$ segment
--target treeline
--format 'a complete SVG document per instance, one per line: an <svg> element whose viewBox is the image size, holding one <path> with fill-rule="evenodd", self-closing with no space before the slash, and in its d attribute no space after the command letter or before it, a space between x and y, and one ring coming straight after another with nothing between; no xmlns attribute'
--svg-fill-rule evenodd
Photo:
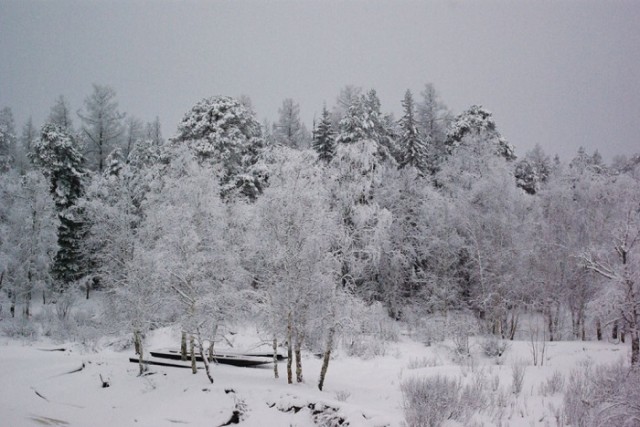
<svg viewBox="0 0 640 427"><path fill-rule="evenodd" d="M518 158L512 145L503 138L490 112L476 105L454 117L429 84L416 102L408 90L402 102L402 118L383 113L376 92L347 86L331 109L325 106L309 132L299 119L299 108L293 100L285 100L276 123L258 123L249 100L219 96L203 99L184 115L173 138L163 140L158 120L149 124L123 119L110 88L96 86L78 115L82 124L76 131L64 99L59 99L39 133L27 122L21 137L16 137L9 109L3 110L0 122L0 198L0 269L2 292L12 316L30 316L30 301L37 293L52 301L78 287L104 291L113 310L111 320L125 322L141 347L144 332L159 325L177 323L203 345L232 320L253 317L273 338L274 347L284 341L291 356L287 376L302 381L300 350L311 343L324 349L326 365L337 335L352 318L354 305L381 303L391 318L400 320L462 310L475 316L484 332L513 339L521 313L534 312L545 317L544 334L549 340L563 339L563 317L569 318L574 339L630 338L633 364L639 364L640 156L617 159L607 166L600 155L581 149L569 163L550 158L539 146Z"/></svg>

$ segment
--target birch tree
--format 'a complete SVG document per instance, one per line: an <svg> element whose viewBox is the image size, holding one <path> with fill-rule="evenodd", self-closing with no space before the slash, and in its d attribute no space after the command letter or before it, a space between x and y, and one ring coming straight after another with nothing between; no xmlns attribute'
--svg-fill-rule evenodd
<svg viewBox="0 0 640 427"><path fill-rule="evenodd" d="M633 176L623 175L617 178L608 189L613 196L612 204L608 206L600 206L600 209L614 209L614 215L608 218L608 224L602 222L601 227L606 227L608 238L601 241L599 245L592 247L581 256L585 267L605 279L599 301L613 308L617 314L614 319L619 321L624 325L630 336L631 346L631 366L640 366L640 202L640 176L636 167Z"/></svg>

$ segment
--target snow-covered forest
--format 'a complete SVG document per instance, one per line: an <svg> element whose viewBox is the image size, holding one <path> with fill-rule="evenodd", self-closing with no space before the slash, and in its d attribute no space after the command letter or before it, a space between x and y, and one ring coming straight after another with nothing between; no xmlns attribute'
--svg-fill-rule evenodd
<svg viewBox="0 0 640 427"><path fill-rule="evenodd" d="M21 343L74 343L88 353L116 349L122 358L139 354L140 365L127 364L129 381L149 381L145 359L159 334L175 335L173 344L204 353L213 344L224 347L241 331L250 331L268 350L289 356L267 372L286 391L303 394L300 383L336 402L333 407L349 425L517 425L640 426L640 152L605 161L600 153L581 150L565 160L539 147L522 153L503 136L489 109L476 104L459 113L450 110L433 85L427 83L421 92L398 94L398 106L384 108L375 90L351 86L336 90L335 104L320 106L314 123L302 123L298 102L285 98L276 118L259 119L249 97L210 96L192 105L175 130L162 127L159 118L147 123L119 110L115 89L96 84L81 106L71 106L63 96L54 101L46 123L15 123L10 107L0 110L0 332L5 346ZM392 389L396 411L392 416L348 418L349 386L341 377L377 358L393 358L393 347L409 372L420 372L450 363L453 368L431 375L395 377L379 372L382 388ZM578 366L575 358L548 372L529 390L521 385L562 355L565 349L590 356L607 349L609 355ZM206 364L206 374L180 380L215 388L218 374L233 387L233 372ZM239 420L260 425L285 425L277 421L260 423L235 402ZM339 425L326 413L314 419L317 425ZM238 383L250 388L253 381L244 373ZM528 398L536 408L525 415ZM333 363L341 376L331 376Z"/></svg>

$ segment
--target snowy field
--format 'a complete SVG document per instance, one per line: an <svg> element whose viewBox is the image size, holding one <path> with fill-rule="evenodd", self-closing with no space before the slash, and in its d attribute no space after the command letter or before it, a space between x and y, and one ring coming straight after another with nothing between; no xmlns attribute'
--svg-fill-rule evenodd
<svg viewBox="0 0 640 427"><path fill-rule="evenodd" d="M341 418L351 426L403 426L403 400L400 384L409 378L442 374L482 388L488 397L485 408L469 420L469 425L552 426L560 424L556 418L561 412L563 391L552 393L543 389L557 370L567 376L571 370L586 363L601 364L629 360L629 346L598 342L555 342L546 344L543 366L532 366L531 342L513 341L500 359L484 357L478 338L471 341L471 357L463 361L453 356L451 343L439 343L428 347L404 336L397 342L386 344L384 355L366 359L347 357L341 351L331 360L324 391L318 391L316 384L322 361L307 353L304 358L305 383L286 385L286 362L280 362L280 379L274 379L272 365L260 368L240 368L224 365L213 366L214 385L209 384L202 369L194 376L189 369L152 366L147 376L138 377L138 365L128 361L134 351L115 351L105 344L97 345L91 350L76 344L56 344L45 341L27 342L6 338L0 338L0 417L2 426L50 425L55 426L166 426L174 425L221 426L232 420L234 411L239 411L239 426L295 426L336 425ZM180 340L176 330L162 329L148 337L147 349L175 346ZM513 393L513 370L517 365L525 367L521 393ZM254 343L257 338L249 330L235 338L235 348ZM109 388L102 388L101 378L109 382ZM452 421L445 425L462 425Z"/></svg>

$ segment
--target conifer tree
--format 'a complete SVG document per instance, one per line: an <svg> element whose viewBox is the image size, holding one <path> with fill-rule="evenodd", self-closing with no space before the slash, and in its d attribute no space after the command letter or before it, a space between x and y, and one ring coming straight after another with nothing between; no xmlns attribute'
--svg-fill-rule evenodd
<svg viewBox="0 0 640 427"><path fill-rule="evenodd" d="M282 107L279 110L279 118L278 122L274 124L273 134L277 142L288 147L300 149L305 145L305 136L306 130L300 120L300 106L292 100L294 99L288 98L283 101Z"/></svg>
<svg viewBox="0 0 640 427"><path fill-rule="evenodd" d="M60 223L58 229L58 241L59 249L56 254L52 268L52 274L56 282L57 290L64 291L70 283L80 278L83 272L82 263L82 256L80 245L84 227L81 213L76 206L76 201L83 195L85 171L83 166L84 160L73 139L64 129L55 124L47 123L42 128L40 138L34 144L33 151L29 156L35 165L41 169L43 173L50 181L50 190L53 196L56 209Z"/></svg>
<svg viewBox="0 0 640 427"><path fill-rule="evenodd" d="M223 96L215 96L202 100L188 111L178 126L178 134L173 141L188 146L200 162L210 162L221 169L222 196L229 197L236 193L253 201L262 191L266 183L265 172L259 163L264 146L260 125L255 119L254 113L234 98Z"/></svg>
<svg viewBox="0 0 640 427"><path fill-rule="evenodd" d="M424 173L427 165L427 152L426 147L419 133L415 117L415 106L411 92L407 89L404 99L402 103L404 114L399 122L401 134L400 144L402 152L402 158L398 167L412 166L416 168L422 173Z"/></svg>
<svg viewBox="0 0 640 427"><path fill-rule="evenodd" d="M120 145L124 130L122 122L126 114L119 113L115 90L111 87L94 84L92 94L85 99L85 111L77 113L82 121L81 133L86 142L85 153L90 168L100 173L104 171L106 158L116 146Z"/></svg>
<svg viewBox="0 0 640 427"><path fill-rule="evenodd" d="M503 157L507 160L511 161L516 159L514 148L500 133L497 128L491 112L481 106L473 105L467 110L457 116L447 134L446 146L449 153L461 145L472 140L482 143L491 144L496 154Z"/></svg>
<svg viewBox="0 0 640 427"><path fill-rule="evenodd" d="M47 122L55 124L59 126L69 134L73 134L74 132L73 124L71 116L71 110L68 102L64 96L60 95L55 101L55 104L51 107L50 112Z"/></svg>
<svg viewBox="0 0 640 427"><path fill-rule="evenodd" d="M318 154L319 160L329 163L335 154L335 138L331 123L331 116L325 105L323 109L320 122L315 130L314 134L313 147Z"/></svg>
<svg viewBox="0 0 640 427"><path fill-rule="evenodd" d="M8 107L4 107L0 112L0 173L6 172L13 167L15 162L16 138L15 128L13 116L11 109Z"/></svg>

